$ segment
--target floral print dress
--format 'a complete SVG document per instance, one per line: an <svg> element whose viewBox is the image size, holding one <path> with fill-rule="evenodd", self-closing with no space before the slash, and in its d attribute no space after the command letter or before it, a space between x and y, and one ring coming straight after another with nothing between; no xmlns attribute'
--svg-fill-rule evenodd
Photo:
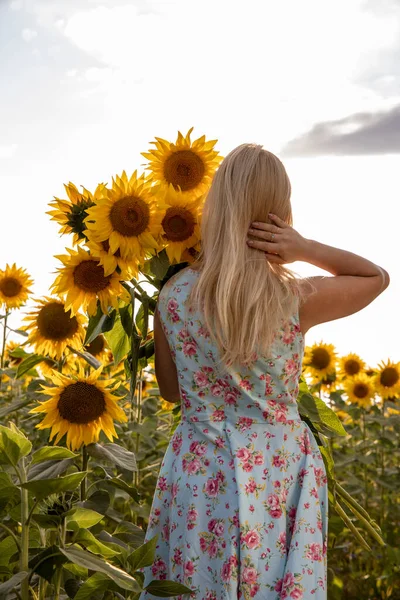
<svg viewBox="0 0 400 600"><path fill-rule="evenodd" d="M249 600L308 599L327 600L327 572L328 496L326 471L317 443L308 425L300 419L296 400L304 347L297 314L277 333L270 358L259 357L251 369L230 367L217 372L218 350L201 320L201 315L188 309L185 300L198 273L187 267L172 277L160 292L158 304L160 319L177 367L181 396L182 418L171 439L161 466L146 533L146 541L158 534L158 542L154 564L141 570L145 576L144 587L153 579L168 579L180 582L192 589L194 593L177 596L178 600ZM155 598L147 592L142 592L141 600Z"/></svg>

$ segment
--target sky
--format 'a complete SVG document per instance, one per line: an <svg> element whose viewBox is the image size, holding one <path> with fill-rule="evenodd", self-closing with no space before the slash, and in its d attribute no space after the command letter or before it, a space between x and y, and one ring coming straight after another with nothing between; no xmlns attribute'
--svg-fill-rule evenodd
<svg viewBox="0 0 400 600"><path fill-rule="evenodd" d="M312 328L306 335L306 343L334 343L339 353L358 352L371 366L389 358L400 362L399 323L400 273L398 243L400 199L400 0L164 0L0 0L0 188L1 192L0 267L15 262L33 276L35 297L47 295L59 262L53 257L71 246L70 238L58 236L58 226L45 214L53 197L65 197L63 185L69 181L93 190L99 182L110 183L113 175L142 169L145 162L140 153L148 150L155 135L173 141L179 129L184 134L193 125L195 138L205 133L208 139L219 139L217 147L223 156L242 142L256 142L278 155L284 163L292 184L292 202L295 228L306 237L360 254L385 268L392 278L389 288L366 309L349 317ZM301 276L325 273L302 262L291 266ZM17 327L20 317L14 313L11 326Z"/></svg>

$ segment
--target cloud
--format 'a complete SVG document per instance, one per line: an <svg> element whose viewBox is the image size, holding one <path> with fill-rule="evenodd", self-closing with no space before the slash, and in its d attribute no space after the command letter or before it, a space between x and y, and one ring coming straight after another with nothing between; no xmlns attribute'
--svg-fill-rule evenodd
<svg viewBox="0 0 400 600"><path fill-rule="evenodd" d="M282 156L290 157L328 155L362 155L395 154L400 153L400 104L386 111L376 112L362 112L351 115L342 119L318 123L314 125L312 129L288 142L281 151Z"/></svg>
<svg viewBox="0 0 400 600"><path fill-rule="evenodd" d="M36 37L38 36L37 31L28 28L24 28L22 32L22 38L23 38L25 42L29 43L30 42Z"/></svg>
<svg viewBox="0 0 400 600"><path fill-rule="evenodd" d="M15 153L18 147L19 146L15 143L5 146L0 146L0 159L7 158L11 158Z"/></svg>
<svg viewBox="0 0 400 600"><path fill-rule="evenodd" d="M22 8L23 3L22 0L12 0L9 5L11 10L18 11Z"/></svg>

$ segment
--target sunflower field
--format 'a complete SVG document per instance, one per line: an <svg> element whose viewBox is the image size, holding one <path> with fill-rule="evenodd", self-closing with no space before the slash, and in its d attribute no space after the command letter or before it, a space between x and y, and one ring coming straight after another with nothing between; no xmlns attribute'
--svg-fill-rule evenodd
<svg viewBox="0 0 400 600"><path fill-rule="evenodd" d="M178 271L194 262L200 250L200 223L205 196L222 157L215 149L216 140L191 139L192 128L184 137L180 132L174 143L156 137L151 150L142 154L148 161L144 174L116 174L110 186L100 183L93 192L70 183L65 186L66 198L54 198L49 213L69 242L65 255L55 256L57 273L47 297L34 298L34 283L23 267L5 265L0 271L0 598L24 600L108 598L138 600L144 587L141 568L153 564L157 539L143 543L157 478L166 447L180 419L180 406L165 401L159 394L154 369L154 341L151 320L161 288ZM355 354L339 357L331 344L320 343L306 348L298 400L300 416L309 424L324 458L329 488L329 533L328 566L330 600L400 598L400 482L399 478L400 388L400 363L388 360L372 367ZM154 580L145 588L155 597L173 597L182 600L190 589L181 583L158 579L154 569ZM9 315L21 310L21 324L17 330L10 328Z"/></svg>

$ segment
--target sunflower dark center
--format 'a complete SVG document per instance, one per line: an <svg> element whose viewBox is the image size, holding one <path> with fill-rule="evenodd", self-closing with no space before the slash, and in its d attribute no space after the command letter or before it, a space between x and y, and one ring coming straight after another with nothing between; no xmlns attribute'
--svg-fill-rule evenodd
<svg viewBox="0 0 400 600"><path fill-rule="evenodd" d="M86 199L82 198L82 200L75 204L71 205L69 212L67 215L67 225L71 228L72 232L76 233L80 238L84 238L83 232L87 227L84 221L88 216L87 209L95 205L93 201Z"/></svg>
<svg viewBox="0 0 400 600"><path fill-rule="evenodd" d="M346 373L346 374L351 376L356 374L360 371L361 367L360 363L356 360L352 359L350 359L344 362L344 369Z"/></svg>
<svg viewBox="0 0 400 600"><path fill-rule="evenodd" d="M368 385L359 382L354 385L353 392L354 396L361 399L366 397L369 393L369 389Z"/></svg>
<svg viewBox="0 0 400 600"><path fill-rule="evenodd" d="M101 243L103 250L108 253L110 252L110 245L108 240L105 240L101 242ZM118 258L122 257L121 256L120 251L119 247L116 252L112 255Z"/></svg>
<svg viewBox="0 0 400 600"><path fill-rule="evenodd" d="M123 235L129 237L137 236L144 232L148 226L150 218L150 213L148 205L140 198L132 196L127 196L115 202L110 212L110 219L114 230Z"/></svg>
<svg viewBox="0 0 400 600"><path fill-rule="evenodd" d="M61 341L72 337L79 330L79 325L76 317L71 317L71 311L65 312L63 304L56 302L51 302L47 304L39 311L36 324L40 333L45 339L55 341Z"/></svg>
<svg viewBox="0 0 400 600"><path fill-rule="evenodd" d="M328 367L330 363L331 358L329 353L326 349L322 348L317 348L312 351L311 366L317 369L322 370Z"/></svg>
<svg viewBox="0 0 400 600"><path fill-rule="evenodd" d="M99 292L110 286L111 275L105 277L103 267L94 260L85 260L76 266L73 273L74 281L77 287L86 292L90 292L94 293Z"/></svg>
<svg viewBox="0 0 400 600"><path fill-rule="evenodd" d="M386 367L381 373L380 378L380 382L383 386L387 387L391 387L395 385L399 380L400 377L398 372L396 368L392 367Z"/></svg>
<svg viewBox="0 0 400 600"><path fill-rule="evenodd" d="M4 296L9 298L14 297L18 295L22 289L22 284L18 280L13 277L4 277L0 282L0 290Z"/></svg>
<svg viewBox="0 0 400 600"><path fill-rule="evenodd" d="M82 424L87 424L99 418L106 411L106 405L104 395L102 391L94 385L84 382L77 382L67 386L60 395L58 406L58 410L61 417L71 423Z"/></svg>
<svg viewBox="0 0 400 600"><path fill-rule="evenodd" d="M98 335L91 343L86 346L85 345L86 352L87 351L94 356L97 356L104 350L105 346L105 340L103 336L102 335Z"/></svg>
<svg viewBox="0 0 400 600"><path fill-rule="evenodd" d="M185 209L178 207L172 207L167 209L166 213L162 221L162 225L167 239L171 241L183 241L188 239L193 234L194 230L195 220L191 212Z"/></svg>
<svg viewBox="0 0 400 600"><path fill-rule="evenodd" d="M191 150L180 150L172 153L166 160L164 164L164 176L167 182L172 184L175 188L180 187L182 191L186 191L196 188L201 182L205 173L205 165L201 157Z"/></svg>

